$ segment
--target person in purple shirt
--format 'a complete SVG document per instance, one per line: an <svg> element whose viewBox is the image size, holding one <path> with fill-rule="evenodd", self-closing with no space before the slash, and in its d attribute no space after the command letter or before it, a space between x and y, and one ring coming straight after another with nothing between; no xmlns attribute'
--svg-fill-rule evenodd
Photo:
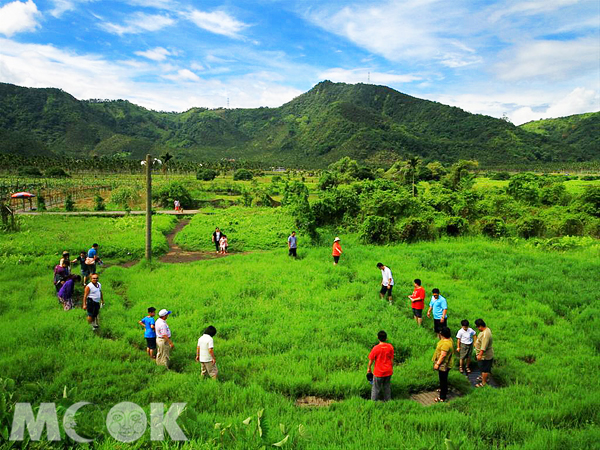
<svg viewBox="0 0 600 450"><path fill-rule="evenodd" d="M66 280L58 292L58 297L61 304L62 304L65 311L69 310L73 308L73 296L75 283L81 281L81 275L70 275Z"/></svg>

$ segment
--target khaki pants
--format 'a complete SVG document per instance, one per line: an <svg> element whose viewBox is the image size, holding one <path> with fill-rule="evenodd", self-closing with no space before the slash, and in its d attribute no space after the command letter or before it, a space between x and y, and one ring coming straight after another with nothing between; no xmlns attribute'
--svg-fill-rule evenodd
<svg viewBox="0 0 600 450"><path fill-rule="evenodd" d="M217 363L209 362L201 362L201 375L204 376L208 375L212 378L216 378L218 373L218 370L216 364Z"/></svg>
<svg viewBox="0 0 600 450"><path fill-rule="evenodd" d="M166 339L161 338L157 338L157 350L156 361L157 365L165 366L168 370L170 355L170 347Z"/></svg>

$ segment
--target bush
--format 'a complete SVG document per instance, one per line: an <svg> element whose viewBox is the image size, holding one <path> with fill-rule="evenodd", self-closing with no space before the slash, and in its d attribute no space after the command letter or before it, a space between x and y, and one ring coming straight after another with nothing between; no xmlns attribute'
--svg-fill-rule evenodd
<svg viewBox="0 0 600 450"><path fill-rule="evenodd" d="M360 236L361 241L367 244L383 244L395 240L395 232L392 223L389 218L378 216L368 216L362 224L361 223L359 238Z"/></svg>
<svg viewBox="0 0 600 450"><path fill-rule="evenodd" d="M540 200L543 205L567 205L570 200L570 196L567 191L565 185L562 183L554 183L543 187L540 192Z"/></svg>
<svg viewBox="0 0 600 450"><path fill-rule="evenodd" d="M104 211L105 209L104 198L102 197L98 194L96 194L94 198L94 211Z"/></svg>
<svg viewBox="0 0 600 450"><path fill-rule="evenodd" d="M75 210L75 205L71 194L68 194L65 201L65 210L70 212Z"/></svg>
<svg viewBox="0 0 600 450"><path fill-rule="evenodd" d="M440 230L443 234L454 237L465 234L468 228L468 222L464 218L456 216L446 217L441 226Z"/></svg>
<svg viewBox="0 0 600 450"><path fill-rule="evenodd" d="M54 167L49 169L45 172L45 177L60 178L70 178L70 175L63 170L62 168L58 167Z"/></svg>
<svg viewBox="0 0 600 450"><path fill-rule="evenodd" d="M125 209L130 208L131 204L134 200L138 198L138 193L134 189L130 187L125 186L116 189L111 192L111 202Z"/></svg>
<svg viewBox="0 0 600 450"><path fill-rule="evenodd" d="M535 205L539 203L539 198L540 194L538 188L541 182L540 177L531 173L521 173L512 177L507 188L507 193L511 195L515 199L531 205Z"/></svg>
<svg viewBox="0 0 600 450"><path fill-rule="evenodd" d="M503 219L499 217L487 216L480 220L481 233L486 236L493 238L499 238L507 235L507 228L505 223Z"/></svg>
<svg viewBox="0 0 600 450"><path fill-rule="evenodd" d="M237 181L242 180L252 180L253 176L252 172L246 169L239 169L235 171L233 176L233 180Z"/></svg>
<svg viewBox="0 0 600 450"><path fill-rule="evenodd" d="M46 209L45 199L44 196L40 193L38 191L37 198L37 210L40 211L46 211L47 207Z"/></svg>
<svg viewBox="0 0 600 450"><path fill-rule="evenodd" d="M171 182L153 193L153 199L159 203L161 207L168 207L173 205L174 200L179 200L183 209L191 209L193 206L193 200L188 190L179 182Z"/></svg>
<svg viewBox="0 0 600 450"><path fill-rule="evenodd" d="M41 177L42 175L40 169L34 166L22 166L18 168L17 173L20 176L37 177Z"/></svg>
<svg viewBox="0 0 600 450"><path fill-rule="evenodd" d="M583 234L584 226L584 222L581 216L573 214L569 214L564 217L561 221L559 225L558 231L560 235L573 236L579 236Z"/></svg>
<svg viewBox="0 0 600 450"><path fill-rule="evenodd" d="M545 224L543 220L537 217L523 217L517 221L516 226L517 233L522 237L528 239L534 237L539 237L543 235L545 231Z"/></svg>
<svg viewBox="0 0 600 450"><path fill-rule="evenodd" d="M600 217L600 186L588 186L581 195L579 200L583 205L583 210L587 213L595 216Z"/></svg>
<svg viewBox="0 0 600 450"><path fill-rule="evenodd" d="M336 187L339 183L338 176L337 178L336 174L331 172L325 171L321 177L320 178L318 184L318 188L321 190L326 190L330 188Z"/></svg>
<svg viewBox="0 0 600 450"><path fill-rule="evenodd" d="M490 179L495 180L509 180L511 177L510 173L503 171L501 172L497 172L493 173L490 175Z"/></svg>
<svg viewBox="0 0 600 450"><path fill-rule="evenodd" d="M201 169L197 171L196 175L196 179L199 180L206 181L210 181L214 180L217 176L218 172L212 169Z"/></svg>
<svg viewBox="0 0 600 450"><path fill-rule="evenodd" d="M431 222L428 218L418 217L410 217L402 223L398 230L398 237L400 241L407 242L415 242L421 240L433 240L435 236Z"/></svg>

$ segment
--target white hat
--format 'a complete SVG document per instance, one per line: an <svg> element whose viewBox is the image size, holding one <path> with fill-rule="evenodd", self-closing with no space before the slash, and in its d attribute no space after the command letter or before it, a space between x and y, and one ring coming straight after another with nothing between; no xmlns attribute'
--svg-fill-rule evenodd
<svg viewBox="0 0 600 450"><path fill-rule="evenodd" d="M340 238L339 237L335 237L334 242L339 241L340 241Z"/></svg>
<svg viewBox="0 0 600 450"><path fill-rule="evenodd" d="M165 309L163 309L159 311L159 317L163 317L168 315L172 313L173 312Z"/></svg>

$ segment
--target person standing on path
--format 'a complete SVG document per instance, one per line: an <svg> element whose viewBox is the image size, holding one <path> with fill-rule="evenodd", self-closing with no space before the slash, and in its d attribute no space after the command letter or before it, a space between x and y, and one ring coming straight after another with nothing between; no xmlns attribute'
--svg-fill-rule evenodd
<svg viewBox="0 0 600 450"><path fill-rule="evenodd" d="M220 241L222 233L221 232L219 228L220 227L216 227L215 231L212 236L212 241L215 245L216 249L216 253L219 253L220 251Z"/></svg>
<svg viewBox="0 0 600 450"><path fill-rule="evenodd" d="M475 385L478 387L483 387L488 383L494 357L492 332L486 325L483 319L476 319L475 324L479 331L475 345L475 347L477 354L477 358L482 375L481 376L481 382Z"/></svg>
<svg viewBox="0 0 600 450"><path fill-rule="evenodd" d="M288 238L288 252L289 256L293 256L295 259L297 256L297 241L296 232L292 231L291 235Z"/></svg>
<svg viewBox="0 0 600 450"><path fill-rule="evenodd" d="M215 380L217 379L218 371L216 364L216 359L214 353L214 343L213 339L217 332L216 328L211 325L205 329L204 334L199 338L196 353L196 361L201 364L201 377L209 376Z"/></svg>
<svg viewBox="0 0 600 450"><path fill-rule="evenodd" d="M340 239L339 237L335 237L332 250L333 261L334 259L333 265L337 265L339 261L342 251L340 243Z"/></svg>
<svg viewBox="0 0 600 450"><path fill-rule="evenodd" d="M369 359L367 374L373 373L373 382L371 396L371 400L377 401L381 393L383 393L383 401L389 401L391 398L391 378L393 374L393 370L394 348L391 344L387 343L387 333L382 330L377 335L379 342L371 351L368 357ZM375 366L372 372L373 363Z"/></svg>
<svg viewBox="0 0 600 450"><path fill-rule="evenodd" d="M437 402L445 402L447 398L448 388L448 376L449 372L453 366L453 355L454 345L451 335L451 331L448 327L443 326L438 335L439 339L440 339L436 347L432 360L434 362L433 369L438 371L440 387L440 396L433 401Z"/></svg>
<svg viewBox="0 0 600 450"><path fill-rule="evenodd" d="M411 306L414 318L418 325L422 327L422 314L424 307L425 293L425 289L420 285L422 284L420 279L414 279L414 290L412 294L407 297L411 300Z"/></svg>
<svg viewBox="0 0 600 450"><path fill-rule="evenodd" d="M377 263L377 268L381 270L382 274L382 280L380 292L380 298L383 299L387 295L388 300L390 305L392 305L392 291L394 284L392 273L390 268L384 265L382 262Z"/></svg>
<svg viewBox="0 0 600 450"><path fill-rule="evenodd" d="M439 289L435 288L432 291L432 297L429 305L429 309L427 313L427 318L431 317L431 314L433 310L434 327L434 331L437 335L441 331L442 327L447 326L447 310L448 308L446 299L440 295Z"/></svg>
<svg viewBox="0 0 600 450"><path fill-rule="evenodd" d="M167 322L168 317L172 312L165 309L159 310L159 318L155 324L155 328L157 344L157 350L156 361L157 365L162 365L169 369L170 351L175 348L171 338L171 332Z"/></svg>
<svg viewBox="0 0 600 450"><path fill-rule="evenodd" d="M98 274L93 274L91 277L91 282L85 287L82 308L87 311L87 320L95 332L99 326L99 315L100 309L104 304L103 294L101 289L102 287L98 280L99 280Z"/></svg>
<svg viewBox="0 0 600 450"><path fill-rule="evenodd" d="M156 309L153 307L149 307L147 311L148 311L148 315L142 319L138 323L145 329L144 336L146 340L147 347L146 351L151 358L155 358L154 352L156 349L156 343L155 320L154 318Z"/></svg>

